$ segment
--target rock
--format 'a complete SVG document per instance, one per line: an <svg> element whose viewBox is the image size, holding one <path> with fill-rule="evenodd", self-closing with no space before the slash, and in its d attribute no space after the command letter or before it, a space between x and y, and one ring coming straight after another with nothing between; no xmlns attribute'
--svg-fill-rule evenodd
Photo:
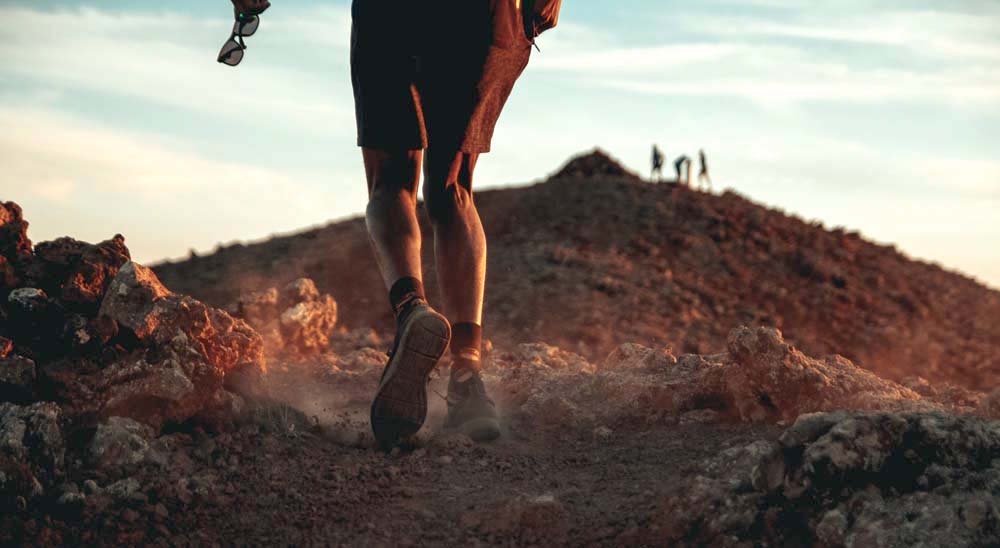
<svg viewBox="0 0 1000 548"><path fill-rule="evenodd" d="M0 402L8 402L25 403L31 400L33 395L36 376L35 364L33 360L14 354L0 359Z"/></svg>
<svg viewBox="0 0 1000 548"><path fill-rule="evenodd" d="M329 344L329 334L335 325L337 317L337 309L335 301L327 294L322 300L299 303L284 311L279 317L286 348L290 346L302 353L321 350Z"/></svg>
<svg viewBox="0 0 1000 548"><path fill-rule="evenodd" d="M613 431L609 428L603 425L599 426L593 430L593 438L599 441L605 442L611 439L613 435Z"/></svg>
<svg viewBox="0 0 1000 548"><path fill-rule="evenodd" d="M110 469L115 470L136 465L144 461L150 448L149 443L155 434L152 428L129 418L116 416L109 418L100 424L89 446L89 456L93 464L100 469Z"/></svg>
<svg viewBox="0 0 1000 548"><path fill-rule="evenodd" d="M622 371L645 371L649 372L662 371L677 364L677 358L667 350L656 351L635 343L626 343L621 345L609 355L598 365L597 370L601 372Z"/></svg>
<svg viewBox="0 0 1000 548"><path fill-rule="evenodd" d="M918 407L923 399L919 394L898 384L885 380L839 356L835 356L820 360L809 358L785 343L780 332L772 328L752 329L744 327L731 331L728 342L729 357L732 361L725 374L727 386L740 417L751 421L774 420L793 420L802 413L831 410L838 408L861 409L901 409Z"/></svg>
<svg viewBox="0 0 1000 548"><path fill-rule="evenodd" d="M121 267L130 260L130 253L124 243L124 238L119 234L109 240L93 245L89 245L70 268L66 278L62 282L61 298L63 302L75 304L82 307L96 309L100 304L110 284Z"/></svg>
<svg viewBox="0 0 1000 548"><path fill-rule="evenodd" d="M20 206L13 202L1 202L0 207L0 297L5 297L8 291L20 285L21 279L21 269L24 262L31 258L32 250L32 245L27 236L28 222L24 220Z"/></svg>
<svg viewBox="0 0 1000 548"><path fill-rule="evenodd" d="M264 336L267 352L274 355L287 353L301 356L315 354L327 348L337 320L337 304L330 295L321 295L312 279L300 278L291 282L281 289L272 288L242 296L239 301L230 307L238 317L243 318Z"/></svg>
<svg viewBox="0 0 1000 548"><path fill-rule="evenodd" d="M160 282L152 271L132 261L122 266L110 285L100 307L99 314L116 321L119 326L129 329L140 340L154 340L154 333L165 328L161 317L167 314L162 302L172 294Z"/></svg>
<svg viewBox="0 0 1000 548"><path fill-rule="evenodd" d="M75 415L87 422L92 418L105 418L116 416L132 418L158 430L167 422L182 422L192 417L206 407L223 385L223 372L206 362L183 335L170 344L156 349L139 349L94 372L85 375L74 362L59 370L52 367L46 369L46 376L59 387L59 395L68 402Z"/></svg>
<svg viewBox="0 0 1000 548"><path fill-rule="evenodd" d="M33 277L51 294L57 296L65 306L90 313L96 312L112 280L122 265L130 260L130 254L121 235L116 235L111 239L95 244L78 241L65 236L52 241L39 243L35 248L35 260Z"/></svg>
<svg viewBox="0 0 1000 548"><path fill-rule="evenodd" d="M707 470L715 470L722 477L694 479L680 488L677 495L668 498L651 521L647 542L680 545L814 545L819 546L1000 545L1000 444L1000 423L937 413L836 412L802 416L782 434L778 444L769 447L752 466L750 490L739 479L747 470L747 464L725 453Z"/></svg>
<svg viewBox="0 0 1000 548"><path fill-rule="evenodd" d="M94 480L88 479L83 482L83 490L85 494L89 495L93 495L101 492L102 491L98 484Z"/></svg>
<svg viewBox="0 0 1000 548"><path fill-rule="evenodd" d="M81 355L99 355L104 346L118 334L118 326L116 322L107 316L88 317L82 314L72 314L67 317L63 328L62 339L64 347L72 354Z"/></svg>
<svg viewBox="0 0 1000 548"><path fill-rule="evenodd" d="M313 280L306 278L299 278L286 285L281 291L281 308L288 308L302 302L310 302L320 299L320 294Z"/></svg>
<svg viewBox="0 0 1000 548"><path fill-rule="evenodd" d="M138 480L133 477L129 477L118 481L107 486L103 491L113 498L120 501L126 501L132 499L139 493L141 486Z"/></svg>
<svg viewBox="0 0 1000 548"><path fill-rule="evenodd" d="M233 318L223 311L209 307L189 297L172 294L161 284L152 271L131 261L122 267L113 281L100 309L100 314L113 320L122 328L130 330L143 345L154 348L170 346L184 358L180 361L145 360L174 366L175 373L165 372L166 378L179 380L181 376L193 375L198 378L189 378L206 397L201 400L206 403L217 388L213 379L227 378L227 386L242 393L256 394L259 387L258 381L266 373L261 336L243 321ZM179 389L187 386L183 383L169 383ZM175 374L179 367L190 375ZM196 355L198 360L190 361Z"/></svg>
<svg viewBox="0 0 1000 548"><path fill-rule="evenodd" d="M83 509L86 501L86 495L79 493L67 492L59 496L56 503L65 511L76 513Z"/></svg>
<svg viewBox="0 0 1000 548"><path fill-rule="evenodd" d="M223 431L244 415L247 406L244 398L228 390L218 390L207 404L194 418L197 423L210 431L217 432Z"/></svg>
<svg viewBox="0 0 1000 548"><path fill-rule="evenodd" d="M6 308L8 315L7 328L19 351L33 358L43 358L59 352L59 340L62 330L64 311L59 303L49 298L44 290L32 287L22 287L12 290L8 295Z"/></svg>
<svg viewBox="0 0 1000 548"><path fill-rule="evenodd" d="M821 546L837 547L845 545L845 536L848 526L847 519L840 510L835 509L827 512L816 526L816 538Z"/></svg>
<svg viewBox="0 0 1000 548"><path fill-rule="evenodd" d="M0 403L0 452L31 463L47 480L61 475L65 450L61 430L59 426L60 410L57 405L46 401L25 406L20 406L9 403Z"/></svg>
<svg viewBox="0 0 1000 548"><path fill-rule="evenodd" d="M24 501L30 500L42 494L47 486L51 486L62 476L65 448L59 424L59 407L51 403L36 403L25 407L9 403L0 403L0 508L19 508L23 510Z"/></svg>

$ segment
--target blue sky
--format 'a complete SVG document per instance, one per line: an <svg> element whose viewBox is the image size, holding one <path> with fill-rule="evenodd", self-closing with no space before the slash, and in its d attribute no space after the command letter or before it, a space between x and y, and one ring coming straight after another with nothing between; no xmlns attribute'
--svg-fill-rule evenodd
<svg viewBox="0 0 1000 548"><path fill-rule="evenodd" d="M492 152L479 163L478 188L529 183L556 169L570 155L600 145L634 169L646 172L650 145L655 142L671 157L705 148L716 184L829 226L843 226L1000 286L1000 52L1000 2L842 1L834 3L776 0L686 2L566 0L560 27L545 36L502 116ZM149 262L212 249L217 243L260 238L360 213L365 203L363 171L356 146L348 63L349 1L274 0L238 69L219 66L214 59L231 26L231 7L226 0L174 0L167 2L0 1L0 198L23 204L36 242L66 234L94 241L122 232L138 260Z"/></svg>

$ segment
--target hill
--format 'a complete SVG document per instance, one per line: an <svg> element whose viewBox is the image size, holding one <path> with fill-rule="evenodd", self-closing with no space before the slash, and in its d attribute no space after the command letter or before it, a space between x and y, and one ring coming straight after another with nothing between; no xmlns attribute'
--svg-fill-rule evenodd
<svg viewBox="0 0 1000 548"><path fill-rule="evenodd" d="M652 346L672 345L676 352L707 353L722 349L730 327L743 324L781 328L788 340L811 355L838 353L890 379L919 376L934 382L947 381L973 388L997 387L1000 369L1000 294L965 276L905 256L893 247L870 242L857 233L824 227L753 202L731 191L717 196L673 184L648 184L599 152L575 158L555 176L534 186L478 192L476 198L490 244L485 322L488 336L502 345L542 340L591 358L601 358L622 342L635 341ZM154 267L169 288L221 306L235 300L240 293L278 285L303 276L313 278L321 291L331 293L346 312L340 325L389 327L391 318L361 217L257 243L224 247L209 255ZM429 246L424 255L428 286L434 300L434 267Z"/></svg>

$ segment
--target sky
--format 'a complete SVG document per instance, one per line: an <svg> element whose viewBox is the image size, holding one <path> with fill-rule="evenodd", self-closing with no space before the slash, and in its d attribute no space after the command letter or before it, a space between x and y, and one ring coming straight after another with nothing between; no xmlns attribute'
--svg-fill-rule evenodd
<svg viewBox="0 0 1000 548"><path fill-rule="evenodd" d="M917 257L957 269L1000 289L1000 44L1000 1L951 1L630 0L565 0L559 27L545 34L503 113L490 154L479 161L476 188L529 184L556 170L571 155L600 146L638 172L648 172L650 146L656 142L669 158L705 149L715 184L829 227L844 226ZM66 235L93 242L123 233L135 259L146 263L211 250L221 243L251 241L360 214L366 199L363 169L356 141L349 67L350 1L273 0L239 68L224 67L214 60L231 27L232 11L227 0L172 0L168 2L0 0L0 198L22 204L35 242Z"/></svg>

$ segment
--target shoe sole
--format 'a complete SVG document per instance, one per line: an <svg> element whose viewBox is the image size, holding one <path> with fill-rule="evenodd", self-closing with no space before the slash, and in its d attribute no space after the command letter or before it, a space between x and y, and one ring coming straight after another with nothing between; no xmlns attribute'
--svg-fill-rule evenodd
<svg viewBox="0 0 1000 548"><path fill-rule="evenodd" d="M426 419L427 411L427 380L430 373L435 367L448 346L451 334L450 325L444 317L431 309L421 309L414 312L403 327L397 348L389 362L371 407L371 424L376 441L383 450L389 450L420 430Z"/></svg>

